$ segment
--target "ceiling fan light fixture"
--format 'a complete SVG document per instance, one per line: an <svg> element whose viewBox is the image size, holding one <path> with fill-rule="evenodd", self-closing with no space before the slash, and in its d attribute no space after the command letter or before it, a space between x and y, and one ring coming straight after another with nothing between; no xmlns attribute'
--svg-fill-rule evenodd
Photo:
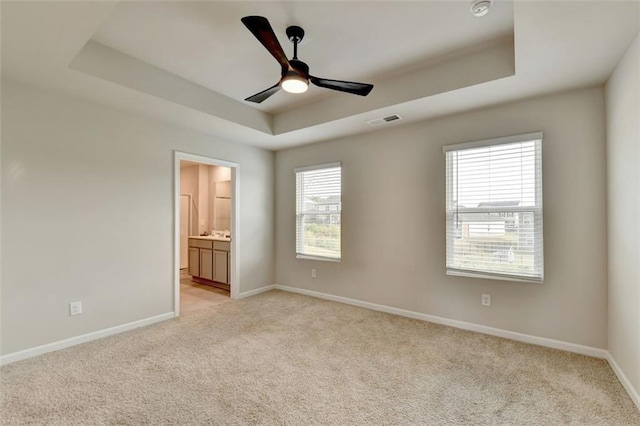
<svg viewBox="0 0 640 426"><path fill-rule="evenodd" d="M297 94L306 92L309 85L308 80L296 73L291 71L282 79L281 86L286 92Z"/></svg>

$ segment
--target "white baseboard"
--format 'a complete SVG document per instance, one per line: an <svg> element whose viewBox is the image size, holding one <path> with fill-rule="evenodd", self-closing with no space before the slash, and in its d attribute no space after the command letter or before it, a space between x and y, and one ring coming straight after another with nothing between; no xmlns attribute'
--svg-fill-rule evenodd
<svg viewBox="0 0 640 426"><path fill-rule="evenodd" d="M440 317L368 302L292 287L275 284L274 288L280 290L301 294L351 305L411 318L481 333L505 338L513 340L571 352L601 358L606 359L608 352L604 349L587 346L551 339L515 332L467 322Z"/></svg>
<svg viewBox="0 0 640 426"><path fill-rule="evenodd" d="M248 291L238 294L238 300L275 289L309 296L411 318L509 339L513 340L600 358L606 359L619 380L636 406L640 411L640 395L618 365L613 357L607 350L566 342L524 334L477 324L440 317L344 297L281 285L275 284ZM0 365L5 365L46 353L62 349L148 325L167 320L175 317L174 311L160 315L97 331L28 349L0 356Z"/></svg>
<svg viewBox="0 0 640 426"><path fill-rule="evenodd" d="M269 285L267 286L261 287L256 289L240 293L237 298L237 299L241 299L259 294L265 292L275 289L275 285Z"/></svg>
<svg viewBox="0 0 640 426"><path fill-rule="evenodd" d="M640 411L640 395L636 389L635 390L633 386L630 381L616 362L610 352L607 352L607 359L612 369L621 383L638 409Z"/></svg>
<svg viewBox="0 0 640 426"><path fill-rule="evenodd" d="M128 323L93 332L47 344L24 350L0 356L0 365L5 365L46 353L62 349L105 337L166 320L176 317L173 311L167 313Z"/></svg>

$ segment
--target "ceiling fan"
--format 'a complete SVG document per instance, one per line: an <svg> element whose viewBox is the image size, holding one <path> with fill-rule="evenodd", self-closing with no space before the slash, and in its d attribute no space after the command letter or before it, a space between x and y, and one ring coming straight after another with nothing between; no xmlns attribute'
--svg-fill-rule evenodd
<svg viewBox="0 0 640 426"><path fill-rule="evenodd" d="M268 20L261 16L246 16L240 20L274 57L281 66L281 79L277 84L245 99L247 101L261 103L281 89L291 93L303 93L308 89L309 81L317 86L334 90L355 94L366 97L374 87L370 84L344 81L321 78L310 75L308 65L297 58L297 46L304 36L304 30L298 26L291 26L286 29L286 34L294 46L294 54L291 60L287 58Z"/></svg>

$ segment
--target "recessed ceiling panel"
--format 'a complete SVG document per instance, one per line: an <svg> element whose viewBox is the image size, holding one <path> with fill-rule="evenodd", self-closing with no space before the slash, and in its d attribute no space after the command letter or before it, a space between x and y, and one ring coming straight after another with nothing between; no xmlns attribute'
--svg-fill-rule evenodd
<svg viewBox="0 0 640 426"><path fill-rule="evenodd" d="M245 15L261 15L268 18L288 56L292 57L292 46L284 32L288 25L299 25L305 29L306 35L299 47L298 57L310 66L312 74L327 78L356 81L378 80L431 58L513 32L513 10L511 1L496 1L489 15L478 19L469 12L470 3L464 1L420 2L230 2L120 2L93 37L95 41L239 101L276 83L281 75L279 65L239 20ZM270 112L288 109L299 103L308 103L321 96L350 96L313 87L303 95L294 95L281 91L263 103L249 105Z"/></svg>
<svg viewBox="0 0 640 426"><path fill-rule="evenodd" d="M605 83L640 29L638 1L519 1L512 4L496 1L488 16L478 19L469 14L470 0L439 2L215 2L40 2L18 1L2 2L2 84L16 83L46 89L204 132L220 138L274 150L373 130L365 121L392 114L402 115L402 124L550 93ZM279 92L261 106L268 114L241 100L273 83L279 76L276 62L241 24L240 17L252 14L268 16L287 52L292 52L283 32L290 23L303 26L307 32L299 56L311 65L313 74L330 78L374 82L377 88L366 98L320 89L298 96Z"/></svg>

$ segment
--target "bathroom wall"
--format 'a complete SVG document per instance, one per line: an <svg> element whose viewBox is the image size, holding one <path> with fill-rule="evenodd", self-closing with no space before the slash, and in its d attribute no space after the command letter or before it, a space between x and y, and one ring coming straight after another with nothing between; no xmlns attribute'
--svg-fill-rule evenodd
<svg viewBox="0 0 640 426"><path fill-rule="evenodd" d="M199 196L198 198L199 188L198 165L189 165L191 166L181 167L180 171L181 175L180 183L181 191L180 189L181 194L191 194L191 213L192 211L190 235L198 235L198 227L199 219L198 210Z"/></svg>

